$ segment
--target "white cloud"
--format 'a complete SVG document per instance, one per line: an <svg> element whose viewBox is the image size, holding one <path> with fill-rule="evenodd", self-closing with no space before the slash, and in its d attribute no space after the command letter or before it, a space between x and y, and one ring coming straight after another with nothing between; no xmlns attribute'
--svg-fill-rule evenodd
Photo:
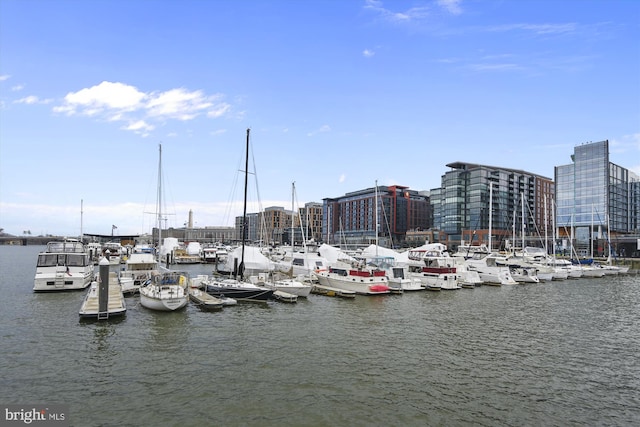
<svg viewBox="0 0 640 427"><path fill-rule="evenodd" d="M515 70L523 68L516 64L512 63L479 63L475 64L472 64L468 67L478 71L508 71Z"/></svg>
<svg viewBox="0 0 640 427"><path fill-rule="evenodd" d="M150 116L158 116L172 118L180 120L190 120L194 118L203 110L209 109L213 104L199 91L189 92L181 88L166 91L154 96L145 106Z"/></svg>
<svg viewBox="0 0 640 427"><path fill-rule="evenodd" d="M8 75L0 75L0 81L4 81L9 79L12 76Z"/></svg>
<svg viewBox="0 0 640 427"><path fill-rule="evenodd" d="M394 12L383 7L383 2L378 0L366 0L364 8L373 11L385 20L395 23L409 22L422 19L428 15L429 7L414 7L401 12Z"/></svg>
<svg viewBox="0 0 640 427"><path fill-rule="evenodd" d="M190 91L183 88L177 88L162 92L152 92L146 93L133 86L118 82L104 81L97 85L66 94L62 104L53 108L54 112L70 115L82 115L112 122L123 121L127 123L122 129L128 130L141 134L146 134L157 127L150 122L156 121L162 123L169 120L189 121L202 115L211 118L218 118L223 116L231 111L231 106L222 101L223 96L219 94L213 95L206 95L200 90Z"/></svg>
<svg viewBox="0 0 640 427"><path fill-rule="evenodd" d="M217 105L214 109L208 111L207 113L207 117L212 118L216 118L221 117L228 113L231 109L231 105L224 103L222 103Z"/></svg>
<svg viewBox="0 0 640 427"><path fill-rule="evenodd" d="M346 176L347 175L344 174L340 175L339 179L339 183L342 183L346 181Z"/></svg>
<svg viewBox="0 0 640 427"><path fill-rule="evenodd" d="M143 130L153 130L155 127L152 125L147 124L145 121L141 120L139 121L133 122L129 124L126 128L128 130L138 131Z"/></svg>
<svg viewBox="0 0 640 427"><path fill-rule="evenodd" d="M34 96L27 96L27 97L19 99L14 101L14 103L32 104L36 104L38 101L38 97Z"/></svg>
<svg viewBox="0 0 640 427"><path fill-rule="evenodd" d="M24 89L24 85L20 84L11 87L11 91L17 92L18 91L22 91L20 90Z"/></svg>
<svg viewBox="0 0 640 427"><path fill-rule="evenodd" d="M519 24L514 24L502 25L488 28L488 31L498 32L517 31L526 31L534 33L538 35L560 34L573 33L577 28L577 24L573 23L555 24L529 24L521 23Z"/></svg>
<svg viewBox="0 0 640 427"><path fill-rule="evenodd" d="M366 57L371 57L375 55L375 52L371 50L367 49L366 48L363 52L363 56Z"/></svg>
<svg viewBox="0 0 640 427"><path fill-rule="evenodd" d="M462 9L460 5L461 1L462 0L437 0L437 4L441 7L447 11L452 14L457 15L462 13Z"/></svg>
<svg viewBox="0 0 640 427"><path fill-rule="evenodd" d="M319 128L319 129L307 133L307 136L313 136L318 133L324 133L329 132L331 131L331 127L328 125L324 125Z"/></svg>
<svg viewBox="0 0 640 427"><path fill-rule="evenodd" d="M71 92L66 95L62 106L54 108L54 111L69 114L77 114L94 115L105 110L132 111L141 107L141 103L147 96L136 88L132 86L121 83L104 81L98 85L89 88L85 88L75 92Z"/></svg>
<svg viewBox="0 0 640 427"><path fill-rule="evenodd" d="M50 99L40 99L36 96L31 95L17 100L13 101L14 103L23 104L27 104L31 105L36 104L48 104L52 102L52 100Z"/></svg>

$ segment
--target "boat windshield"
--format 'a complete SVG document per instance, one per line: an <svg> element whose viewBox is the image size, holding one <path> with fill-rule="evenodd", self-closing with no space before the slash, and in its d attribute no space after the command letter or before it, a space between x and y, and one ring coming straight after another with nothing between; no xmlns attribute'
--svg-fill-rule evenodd
<svg viewBox="0 0 640 427"><path fill-rule="evenodd" d="M55 252L76 253L85 253L84 248L82 243L77 241L63 241L59 242L49 242L47 245L47 252Z"/></svg>
<svg viewBox="0 0 640 427"><path fill-rule="evenodd" d="M75 267L83 267L88 265L88 257L83 254L40 254L38 257L37 267L42 267L65 266L65 265Z"/></svg>

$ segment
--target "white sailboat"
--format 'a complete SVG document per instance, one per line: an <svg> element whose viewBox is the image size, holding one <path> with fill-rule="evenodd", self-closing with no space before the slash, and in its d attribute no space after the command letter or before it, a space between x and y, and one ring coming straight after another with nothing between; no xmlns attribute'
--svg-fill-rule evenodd
<svg viewBox="0 0 640 427"><path fill-rule="evenodd" d="M141 305L149 309L160 311L174 311L185 307L189 300L188 287L188 276L183 273L167 271L163 271L152 276L151 280L147 281L139 289ZM162 219L162 146L159 144L159 154L157 206L158 236L159 245L161 241Z"/></svg>

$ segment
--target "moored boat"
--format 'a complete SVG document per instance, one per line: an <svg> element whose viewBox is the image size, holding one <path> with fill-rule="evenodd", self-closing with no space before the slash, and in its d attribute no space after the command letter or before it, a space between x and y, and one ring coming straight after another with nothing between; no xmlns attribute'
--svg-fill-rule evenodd
<svg viewBox="0 0 640 427"><path fill-rule="evenodd" d="M86 289L91 283L95 277L94 268L85 249L83 244L79 240L71 239L65 239L60 241L53 241L48 243L45 251L38 254L33 291L38 292L70 290L79 290Z"/></svg>
<svg viewBox="0 0 640 427"><path fill-rule="evenodd" d="M357 267L345 266L343 267L331 267L327 270L314 273L317 277L319 284L324 286L351 291L353 291L360 295L378 295L390 293L390 289L387 276L383 270L374 269L370 269L363 267Z"/></svg>
<svg viewBox="0 0 640 427"><path fill-rule="evenodd" d="M178 310L186 306L189 299L187 288L188 279L187 274L173 271L169 271L153 275L149 283L143 284L140 288L140 302L143 307L154 310L161 311L173 311Z"/></svg>

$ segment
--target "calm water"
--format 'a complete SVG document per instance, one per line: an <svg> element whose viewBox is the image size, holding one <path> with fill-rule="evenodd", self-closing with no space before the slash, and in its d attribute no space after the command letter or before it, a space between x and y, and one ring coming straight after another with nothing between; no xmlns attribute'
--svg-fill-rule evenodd
<svg viewBox="0 0 640 427"><path fill-rule="evenodd" d="M314 295L295 304L240 305L217 312L203 312L192 306L178 313L158 313L141 308L137 297L127 298L127 316L119 322L80 322L78 312L85 292L32 294L36 256L41 247L0 247L0 337L0 402L6 404L69 404L72 426L408 426L417 425L532 426L639 425L640 419L640 275L505 287L483 287L436 293L425 292L344 300ZM209 266L192 266L191 272L209 272Z"/></svg>

